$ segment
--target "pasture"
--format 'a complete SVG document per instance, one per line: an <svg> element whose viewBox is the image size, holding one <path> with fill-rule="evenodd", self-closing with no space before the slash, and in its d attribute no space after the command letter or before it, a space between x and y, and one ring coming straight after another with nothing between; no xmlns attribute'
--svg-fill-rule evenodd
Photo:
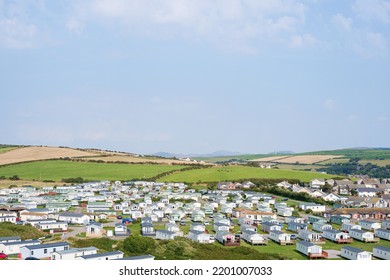
<svg viewBox="0 0 390 280"><path fill-rule="evenodd" d="M0 167L0 176L3 176L7 178L17 175L24 180L33 180L42 181L47 180L60 181L64 178L70 178L81 177L87 180L125 180L149 178L162 173L181 169L185 167L181 165L173 165L139 164L125 164L103 163L76 162L61 160L49 160L47 161L42 161L16 164Z"/></svg>
<svg viewBox="0 0 390 280"><path fill-rule="evenodd" d="M206 182L229 181L242 181L250 179L296 179L304 182L308 182L313 179L318 178L326 178L324 179L336 177L332 175L312 172L293 170L269 169L263 169L255 167L239 166L229 166L225 167L215 167L204 169L199 169L180 172L163 177L160 179L161 181L184 182L192 183L197 182Z"/></svg>

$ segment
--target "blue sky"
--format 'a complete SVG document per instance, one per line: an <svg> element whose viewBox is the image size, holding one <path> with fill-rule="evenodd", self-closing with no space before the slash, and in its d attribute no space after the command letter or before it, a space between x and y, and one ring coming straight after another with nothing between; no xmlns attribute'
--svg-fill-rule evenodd
<svg viewBox="0 0 390 280"><path fill-rule="evenodd" d="M0 0L0 85L2 129L0 143L104 148L147 154L162 151L181 153L209 153L220 149L244 153L265 153L282 150L289 150L297 152L350 147L389 147L390 61L390 1L380 0L335 1L297 0L169 0L62 0L56 1L34 0L16 1Z"/></svg>

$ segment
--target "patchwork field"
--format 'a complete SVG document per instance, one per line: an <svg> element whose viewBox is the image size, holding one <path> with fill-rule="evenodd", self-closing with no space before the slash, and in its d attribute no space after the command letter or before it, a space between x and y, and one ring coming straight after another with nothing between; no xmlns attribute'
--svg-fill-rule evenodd
<svg viewBox="0 0 390 280"><path fill-rule="evenodd" d="M252 161L269 162L281 163L292 164L296 163L301 164L312 164L317 163L336 158L340 157L342 156L324 155L299 155L295 156L291 156L275 157L270 157L262 158L254 160Z"/></svg>
<svg viewBox="0 0 390 280"><path fill-rule="evenodd" d="M38 147L32 146L30 147L23 147L15 149L10 150L6 152L0 154L0 165L4 165L9 164L22 162L35 161L41 160L62 158L67 157L71 158L78 157L92 156L97 155L97 153L89 152L68 148L46 147Z"/></svg>
<svg viewBox="0 0 390 280"><path fill-rule="evenodd" d="M165 172L182 169L186 166L181 165L177 165L135 164L94 163L84 162L76 162L60 160L47 160L49 161L44 161L24 163L0 167L0 175L8 178L17 174L21 179L28 180L36 180L40 181L47 180L60 181L64 178L68 178L81 177L88 180L128 180L138 178L140 179L152 177Z"/></svg>
<svg viewBox="0 0 390 280"><path fill-rule="evenodd" d="M283 178L288 179L295 179L307 182L315 178L332 178L332 175L312 172L292 170L270 169L263 169L255 167L239 166L231 166L227 167L214 167L210 168L185 171L166 176L160 179L162 181L185 182L200 182L223 181L240 181L248 179L279 179Z"/></svg>
<svg viewBox="0 0 390 280"><path fill-rule="evenodd" d="M117 162L138 163L148 163L169 164L185 164L183 165L193 164L193 162L191 162L180 160L168 159L152 157L141 157L126 155L108 155L106 156L95 156L83 158L83 157L78 159L81 160L89 161L93 160L95 161L112 162Z"/></svg>

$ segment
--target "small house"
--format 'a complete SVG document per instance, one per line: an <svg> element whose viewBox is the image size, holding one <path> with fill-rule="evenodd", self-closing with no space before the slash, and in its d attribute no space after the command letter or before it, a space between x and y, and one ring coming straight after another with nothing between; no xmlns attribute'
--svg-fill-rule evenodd
<svg viewBox="0 0 390 280"><path fill-rule="evenodd" d="M258 232L257 231L257 227L250 225L245 224L240 226L240 230L241 232L246 231Z"/></svg>
<svg viewBox="0 0 390 280"><path fill-rule="evenodd" d="M319 222L315 222L312 224L312 228L314 231L321 232L322 232L327 229L332 229L332 225L330 224Z"/></svg>
<svg viewBox="0 0 390 280"><path fill-rule="evenodd" d="M78 213L64 212L65 213L60 213L58 216L58 221L61 221L66 222L69 224L76 224L85 225L89 223L90 221L90 217L87 215Z"/></svg>
<svg viewBox="0 0 390 280"><path fill-rule="evenodd" d="M19 241L3 243L0 243L0 253L4 253L8 255L20 254L20 248L22 247L41 244L42 243L38 240L27 240L25 241Z"/></svg>
<svg viewBox="0 0 390 280"><path fill-rule="evenodd" d="M205 233L204 231L190 230L188 236L189 239L195 242L202 243L212 243L214 242L214 238L209 234Z"/></svg>
<svg viewBox="0 0 390 280"><path fill-rule="evenodd" d="M340 244L347 243L352 243L352 238L346 233L331 229L326 229L325 231L324 229L322 236L327 239Z"/></svg>
<svg viewBox="0 0 390 280"><path fill-rule="evenodd" d="M288 222L288 226L287 229L294 232L299 232L301 230L307 230L308 226L307 224L301 223L290 222L289 224Z"/></svg>
<svg viewBox="0 0 390 280"><path fill-rule="evenodd" d="M248 243L252 245L267 245L268 243L267 237L266 239L265 236L253 231L243 230L242 233L242 239L246 241Z"/></svg>
<svg viewBox="0 0 390 280"><path fill-rule="evenodd" d="M390 241L390 231L389 229L385 229L381 228L382 229L376 229L374 235L379 238L381 239L388 240Z"/></svg>
<svg viewBox="0 0 390 280"><path fill-rule="evenodd" d="M16 242L21 241L21 238L18 236L10 236L8 237L0 237L0 243Z"/></svg>
<svg viewBox="0 0 390 280"><path fill-rule="evenodd" d="M373 256L380 259L386 260L390 260L390 248L382 246L377 246L373 248Z"/></svg>
<svg viewBox="0 0 390 280"><path fill-rule="evenodd" d="M281 231L275 230L274 230L269 233L269 239L270 239L280 244L281 245L290 245L294 244L294 242L291 238L291 234L286 233Z"/></svg>
<svg viewBox="0 0 390 280"><path fill-rule="evenodd" d="M95 222L86 226L86 231L87 235L92 236L101 236L103 232L103 224L101 223L95 223Z"/></svg>
<svg viewBox="0 0 390 280"><path fill-rule="evenodd" d="M190 226L190 230L197 231L199 231L204 232L205 230L205 225L200 223L191 223Z"/></svg>
<svg viewBox="0 0 390 280"><path fill-rule="evenodd" d="M313 232L308 230L302 230L298 231L298 238L303 239L301 240L305 241L318 244L322 243L323 244L325 243L325 239L318 233Z"/></svg>
<svg viewBox="0 0 390 280"><path fill-rule="evenodd" d="M316 222L328 223L327 222L327 221L324 217L320 217L311 215L311 216L308 217L308 221L311 225L312 224Z"/></svg>
<svg viewBox="0 0 390 280"><path fill-rule="evenodd" d="M223 223L215 223L214 222L213 229L215 232L222 231L229 231L229 226Z"/></svg>
<svg viewBox="0 0 390 280"><path fill-rule="evenodd" d="M65 242L58 242L54 243L50 243L35 245L30 245L23 247L20 248L21 257L24 259L28 257L34 257L40 259L45 258L49 258L53 252L65 250L69 250L71 248L70 247L69 243Z"/></svg>
<svg viewBox="0 0 390 280"><path fill-rule="evenodd" d="M51 255L51 260L74 260L78 258L78 257L96 254L98 249L95 247L87 247L83 248L75 248L67 250L53 252Z"/></svg>
<svg viewBox="0 0 390 280"><path fill-rule="evenodd" d="M378 238L374 238L374 233L369 231L365 231L357 229L352 229L350 230L349 231L349 235L354 239L359 240L366 243L376 242L380 242Z"/></svg>
<svg viewBox="0 0 390 280"><path fill-rule="evenodd" d="M362 227L360 228L368 230L373 231L377 229L381 228L381 224L382 223L373 221L367 220L362 220L357 223Z"/></svg>
<svg viewBox="0 0 390 280"><path fill-rule="evenodd" d="M121 223L116 223L115 225L114 232L115 236L129 236L131 233L130 229L127 228L127 226Z"/></svg>
<svg viewBox="0 0 390 280"><path fill-rule="evenodd" d="M217 241L218 241L225 246L240 246L240 235L236 235L227 231L220 231L216 233L216 237Z"/></svg>
<svg viewBox="0 0 390 280"><path fill-rule="evenodd" d="M343 223L341 227L341 230L345 232L349 232L352 229L356 229L361 230L361 226L357 224L351 223Z"/></svg>
<svg viewBox="0 0 390 280"><path fill-rule="evenodd" d="M346 246L341 248L341 256L347 259L352 260L371 260L372 258L372 253L365 251L354 247L348 246Z"/></svg>
<svg viewBox="0 0 390 280"><path fill-rule="evenodd" d="M81 256L78 258L76 259L83 260L111 260L122 259L124 255L124 253L120 251L115 251L113 252L108 252L104 253L87 255Z"/></svg>
<svg viewBox="0 0 390 280"><path fill-rule="evenodd" d="M381 228L390 230L390 220L386 220L382 221L382 223Z"/></svg>
<svg viewBox="0 0 390 280"><path fill-rule="evenodd" d="M173 240L176 235L176 232L165 230L156 230L156 239L165 240Z"/></svg>
<svg viewBox="0 0 390 280"><path fill-rule="evenodd" d="M262 225L262 231L268 233L270 233L272 231L281 231L282 227L281 225L269 222L263 222Z"/></svg>
<svg viewBox="0 0 390 280"><path fill-rule="evenodd" d="M296 243L296 250L301 253L309 257L309 259L320 258L327 258L327 253L322 251L322 247L317 245L310 242L304 241L301 240Z"/></svg>
<svg viewBox="0 0 390 280"><path fill-rule="evenodd" d="M141 226L141 234L144 236L155 236L156 234L154 227L152 223L143 223Z"/></svg>
<svg viewBox="0 0 390 280"><path fill-rule="evenodd" d="M336 215L332 216L331 215L330 222L335 224L342 225L344 223L349 223L350 221L350 219L344 216Z"/></svg>

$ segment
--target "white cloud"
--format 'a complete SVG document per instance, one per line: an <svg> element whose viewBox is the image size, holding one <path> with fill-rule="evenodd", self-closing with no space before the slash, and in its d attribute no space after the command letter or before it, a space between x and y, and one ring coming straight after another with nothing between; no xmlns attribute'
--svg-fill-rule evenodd
<svg viewBox="0 0 390 280"><path fill-rule="evenodd" d="M353 8L353 9L357 14L357 16L366 20L375 21L380 21L384 23L390 23L390 1L380 0L358 0L354 3Z"/></svg>
<svg viewBox="0 0 390 280"><path fill-rule="evenodd" d="M344 17L342 14L338 13L332 17L332 23L343 30L347 31L351 31L352 25L352 19L347 17Z"/></svg>
<svg viewBox="0 0 390 280"><path fill-rule="evenodd" d="M266 40L273 39L278 40L280 36L293 33L305 23L306 6L297 0L279 0L267 1L249 0L245 1L237 0L156 0L144 1L136 0L132 1L122 0L90 0L88 1L79 1L75 4L73 17L79 22L85 22L86 26L90 22L97 23L113 28L114 32L158 38L176 38L195 41L204 41L223 49L253 52Z"/></svg>
<svg viewBox="0 0 390 280"><path fill-rule="evenodd" d="M26 24L22 22L17 19L12 19L4 18L0 20L0 46L7 48L15 48L19 49L30 48L35 46L35 40L38 32L38 28L32 24Z"/></svg>
<svg viewBox="0 0 390 280"><path fill-rule="evenodd" d="M325 109L329 110L333 110L335 108L336 102L332 99L327 99L324 103L324 105L323 103Z"/></svg>
<svg viewBox="0 0 390 280"><path fill-rule="evenodd" d="M309 34L305 34L301 35L296 35L291 38L289 46L292 48L296 48L298 49L305 48L309 48L314 46L318 44L318 41L313 35Z"/></svg>
<svg viewBox="0 0 390 280"><path fill-rule="evenodd" d="M85 26L85 24L84 23L72 18L67 21L65 26L70 32L75 34L77 35L81 35L83 33Z"/></svg>

